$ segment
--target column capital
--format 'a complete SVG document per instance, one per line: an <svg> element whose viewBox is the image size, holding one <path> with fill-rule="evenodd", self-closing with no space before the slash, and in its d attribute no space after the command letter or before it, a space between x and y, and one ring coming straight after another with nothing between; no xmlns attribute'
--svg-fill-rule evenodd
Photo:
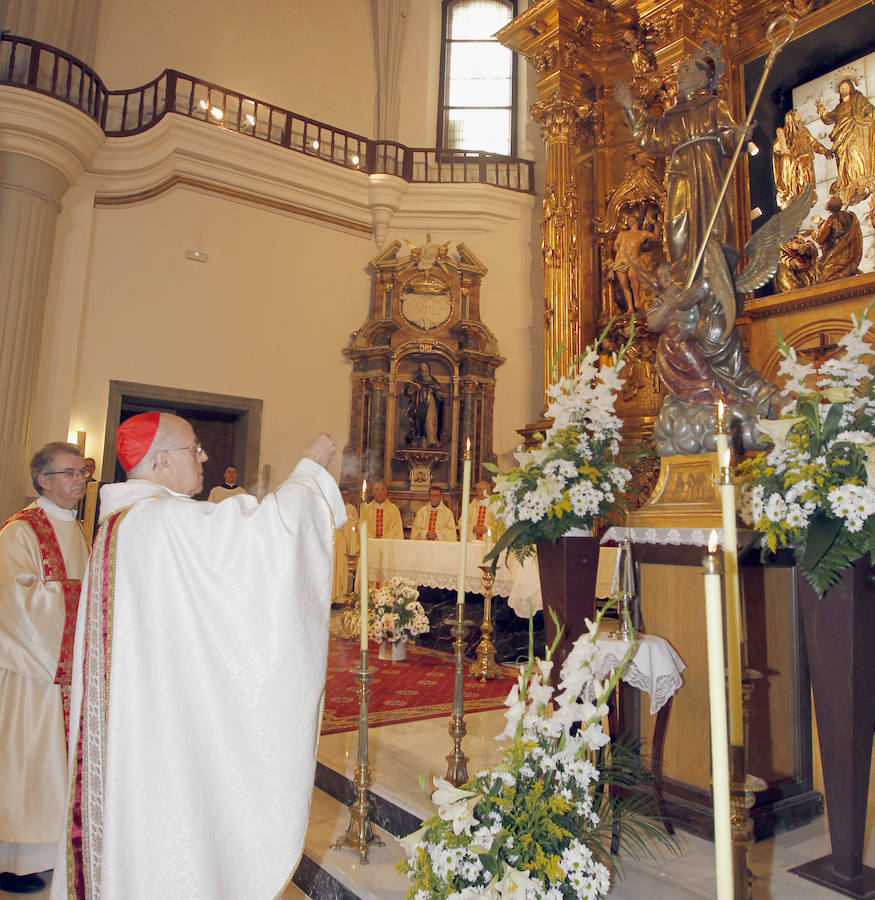
<svg viewBox="0 0 875 900"><path fill-rule="evenodd" d="M8 153L30 158L48 165L62 176L65 189L77 181L105 140L105 136L99 125L83 112L59 100L23 88L0 85L0 153ZM61 201L59 195L54 202Z"/></svg>

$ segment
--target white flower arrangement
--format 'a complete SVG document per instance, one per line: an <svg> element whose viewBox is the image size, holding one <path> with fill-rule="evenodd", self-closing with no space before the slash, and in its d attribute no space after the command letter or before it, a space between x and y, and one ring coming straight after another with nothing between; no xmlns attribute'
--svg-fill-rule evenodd
<svg viewBox="0 0 875 900"><path fill-rule="evenodd" d="M369 592L369 637L379 643L386 641L390 643L405 642L418 635L427 633L430 627L429 620L419 600L418 586L411 580L400 577L393 577L390 581L375 589L371 588Z"/></svg>
<svg viewBox="0 0 875 900"><path fill-rule="evenodd" d="M875 552L875 369L870 365L874 350L865 338L872 323L868 316L875 300L858 316L852 316L852 329L838 341L841 352L825 361L817 371L813 365L799 360L795 351L779 338L779 348L783 358L778 370L786 379L785 389L794 400L778 420L760 420L758 424L773 446L738 468L747 481L742 496L742 516L764 535L765 546L771 551L791 546L809 582L820 595L837 581L842 571L863 554Z"/></svg>
<svg viewBox="0 0 875 900"><path fill-rule="evenodd" d="M505 703L507 724L498 740L511 739L496 767L479 771L459 788L437 777L431 800L438 809L419 830L401 840L406 855L396 866L411 881L406 900L558 900L605 897L611 888L614 863L609 851L614 826L635 836L626 844L633 854L642 847L642 832L676 848L653 819L652 793L640 789L646 778L640 756L617 742L606 752L609 736L601 729L607 702L627 660L604 682L596 681L593 670L597 624L586 620L587 629L564 661L557 693L549 684L552 661L533 658L530 630L530 655ZM606 788L615 779L628 788L622 799ZM625 659L634 652L634 640Z"/></svg>
<svg viewBox="0 0 875 900"><path fill-rule="evenodd" d="M617 508L618 500L632 477L630 471L616 462L621 443L622 419L615 413L615 402L623 384L624 358L632 339L631 333L629 340L609 365L600 365L599 348L603 335L574 362L567 373L548 388L549 401L545 415L553 420L540 446L529 450L519 449L513 454L518 465L505 473L490 463L485 466L495 474L493 502L499 531L495 545L486 558L496 559L507 549L521 560L531 554L537 542L543 539L555 540L573 528L592 529L596 518Z"/></svg>

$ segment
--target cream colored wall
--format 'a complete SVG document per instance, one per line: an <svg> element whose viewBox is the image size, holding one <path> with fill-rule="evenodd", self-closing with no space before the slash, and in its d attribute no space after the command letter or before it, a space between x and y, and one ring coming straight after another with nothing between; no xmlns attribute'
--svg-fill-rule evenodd
<svg viewBox="0 0 875 900"><path fill-rule="evenodd" d="M70 427L84 426L89 435L87 453L101 460L110 379L264 399L260 464L271 464L274 487L294 463L310 437L324 429L334 436L340 449L346 441L350 409L350 368L340 350L364 320L371 286L365 264L378 253L372 239L178 187L154 200L131 206L95 209L77 367L70 411ZM482 285L483 318L497 334L501 352L509 360L498 372L494 446L506 451L519 442L513 430L533 417L526 403L533 366L530 343L531 312L526 287L528 215L495 233L433 233L434 240L466 243L490 270ZM183 257L188 248L208 253L208 263L190 262ZM423 243L425 234L398 231L396 237ZM339 457L332 469L339 474Z"/></svg>
<svg viewBox="0 0 875 900"><path fill-rule="evenodd" d="M368 136L372 133L375 83L373 44L369 0L193 0L102 0L94 68L110 89L134 88L151 80L166 68L174 68L331 125Z"/></svg>

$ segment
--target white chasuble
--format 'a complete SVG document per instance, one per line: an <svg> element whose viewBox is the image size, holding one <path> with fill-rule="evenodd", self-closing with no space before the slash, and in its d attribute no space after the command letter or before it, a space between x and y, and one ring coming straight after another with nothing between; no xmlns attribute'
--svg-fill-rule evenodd
<svg viewBox="0 0 875 900"><path fill-rule="evenodd" d="M312 460L304 459L278 491L259 502L250 495L236 495L216 505L194 501L142 479L104 486L101 496L103 519L92 553L77 624L71 716L71 789L64 857L59 856L51 896L112 900L273 898L286 886L301 856L313 786L321 700L325 681L334 530L346 517L335 481Z"/></svg>
<svg viewBox="0 0 875 900"><path fill-rule="evenodd" d="M72 637L80 586L88 558L88 547L74 513L42 498L9 520L0 533L0 870L23 875L51 868L63 830L66 784L67 735L65 726L64 695L69 699L69 678L72 650Z"/></svg>

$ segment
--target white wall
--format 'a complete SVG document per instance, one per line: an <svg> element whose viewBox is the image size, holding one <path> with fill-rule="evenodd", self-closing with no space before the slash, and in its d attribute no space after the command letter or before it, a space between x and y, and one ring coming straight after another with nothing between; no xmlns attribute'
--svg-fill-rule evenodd
<svg viewBox="0 0 875 900"><path fill-rule="evenodd" d="M370 136L373 128L375 74L369 0L129 0L102 0L94 68L111 90L134 88L154 79L164 68L173 68L339 128Z"/></svg>

